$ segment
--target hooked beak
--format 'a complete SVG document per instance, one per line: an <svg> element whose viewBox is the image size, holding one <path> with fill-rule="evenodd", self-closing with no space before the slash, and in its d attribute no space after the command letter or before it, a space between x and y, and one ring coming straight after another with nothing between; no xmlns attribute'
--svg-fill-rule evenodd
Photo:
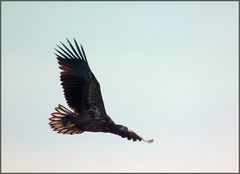
<svg viewBox="0 0 240 174"><path fill-rule="evenodd" d="M148 140L146 140L139 136L140 139L147 143L151 143L155 140L152 139ZM128 131L134 134L137 134L133 131L128 129Z"/></svg>

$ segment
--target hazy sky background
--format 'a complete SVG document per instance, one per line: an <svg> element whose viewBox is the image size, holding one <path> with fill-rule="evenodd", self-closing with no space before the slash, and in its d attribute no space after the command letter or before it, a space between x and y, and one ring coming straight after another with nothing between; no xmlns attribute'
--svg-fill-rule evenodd
<svg viewBox="0 0 240 174"><path fill-rule="evenodd" d="M2 172L146 172L182 172L186 171L199 172L238 172L238 166L238 67L238 45L238 2L2 2L2 145ZM100 133L84 133L80 135L62 135L52 131L48 124L50 115L58 103L67 106L59 79L60 72L53 50L60 41L66 43L65 37L73 40L74 36L79 43L83 44L90 66L100 83L103 97L107 111L114 121L125 125L147 139L154 138L154 143L132 142L115 135Z"/></svg>

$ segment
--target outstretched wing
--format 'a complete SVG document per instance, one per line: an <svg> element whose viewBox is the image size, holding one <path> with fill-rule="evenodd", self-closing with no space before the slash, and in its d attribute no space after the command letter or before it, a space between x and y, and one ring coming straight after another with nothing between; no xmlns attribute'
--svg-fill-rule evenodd
<svg viewBox="0 0 240 174"><path fill-rule="evenodd" d="M62 85L65 97L70 108L74 110L79 113L83 113L87 111L91 111L95 116L106 115L106 113L103 101L101 94L100 85L92 72L89 67L85 53L81 44L81 50L74 38L75 48L67 38L71 50L62 43L63 48L57 45L60 50L54 49L58 52L56 54L61 71L60 80L62 81L61 85Z"/></svg>

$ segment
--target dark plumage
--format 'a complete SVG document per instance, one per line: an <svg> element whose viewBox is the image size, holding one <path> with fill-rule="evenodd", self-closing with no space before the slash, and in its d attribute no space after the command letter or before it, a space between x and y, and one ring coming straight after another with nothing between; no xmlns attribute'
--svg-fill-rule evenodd
<svg viewBox="0 0 240 174"><path fill-rule="evenodd" d="M121 125L115 124L113 120L108 116L106 112L101 94L100 85L90 68L82 45L79 47L75 39L74 38L75 47L71 44L69 40L67 39L70 49L62 43L62 47L58 46L59 50L55 49L57 52L56 56L61 69L61 73L60 78L66 100L69 106L73 111L70 110L59 104L55 109L56 111L51 114L50 123L51 128L59 133L68 134L79 134L85 132L83 131L112 133L120 136L129 140L137 141L136 140L142 141L140 140L150 143L154 140L144 140L134 132L130 130L126 127Z"/></svg>

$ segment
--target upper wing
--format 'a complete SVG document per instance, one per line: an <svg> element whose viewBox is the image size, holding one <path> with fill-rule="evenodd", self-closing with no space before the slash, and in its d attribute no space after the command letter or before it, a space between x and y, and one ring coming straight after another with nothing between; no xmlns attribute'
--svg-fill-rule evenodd
<svg viewBox="0 0 240 174"><path fill-rule="evenodd" d="M106 113L100 89L100 85L97 80L93 73L92 73L88 64L86 56L82 46L81 47L81 51L75 39L74 40L76 48L72 45L68 39L67 40L71 49L67 48L63 43L61 43L64 49L57 45L60 50L55 49L58 53L56 54L61 72L60 79L61 79L65 97L70 108L80 113L87 111L92 111L94 115L106 115Z"/></svg>

